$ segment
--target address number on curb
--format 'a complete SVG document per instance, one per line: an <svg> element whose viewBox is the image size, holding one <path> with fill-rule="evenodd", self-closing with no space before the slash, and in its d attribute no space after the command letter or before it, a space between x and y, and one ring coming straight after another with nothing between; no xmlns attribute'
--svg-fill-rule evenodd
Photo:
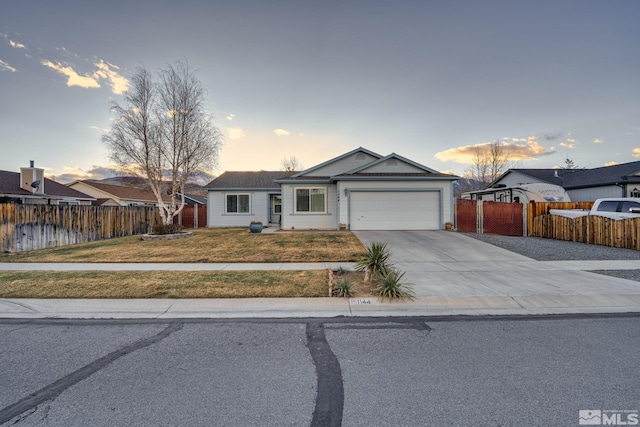
<svg viewBox="0 0 640 427"><path fill-rule="evenodd" d="M379 303L378 299L374 298L353 298L351 299L350 300L350 304L353 305L375 305L379 304Z"/></svg>

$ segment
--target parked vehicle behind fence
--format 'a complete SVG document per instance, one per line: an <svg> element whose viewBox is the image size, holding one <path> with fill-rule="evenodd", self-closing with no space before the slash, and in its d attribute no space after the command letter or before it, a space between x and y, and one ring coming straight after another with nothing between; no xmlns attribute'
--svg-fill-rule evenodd
<svg viewBox="0 0 640 427"><path fill-rule="evenodd" d="M604 198L596 200L590 210L572 209L550 209L549 212L552 215L557 215L572 218L576 218L591 215L605 217L617 220L640 217L640 198Z"/></svg>

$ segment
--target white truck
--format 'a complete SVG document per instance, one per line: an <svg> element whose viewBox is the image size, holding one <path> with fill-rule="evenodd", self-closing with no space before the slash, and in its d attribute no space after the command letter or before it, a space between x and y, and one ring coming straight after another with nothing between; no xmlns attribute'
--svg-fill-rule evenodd
<svg viewBox="0 0 640 427"><path fill-rule="evenodd" d="M584 216L592 215L605 217L617 220L640 217L640 198L603 198L596 200L590 210L574 209L550 209L549 212L552 215L557 215L572 218L576 218Z"/></svg>

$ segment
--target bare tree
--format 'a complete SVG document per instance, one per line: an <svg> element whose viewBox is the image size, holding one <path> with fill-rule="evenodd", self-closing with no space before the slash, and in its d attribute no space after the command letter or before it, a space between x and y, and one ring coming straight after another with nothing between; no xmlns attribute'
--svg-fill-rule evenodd
<svg viewBox="0 0 640 427"><path fill-rule="evenodd" d="M295 156L291 156L288 158L284 157L281 163L281 168L283 171L290 172L300 171L303 170L303 166Z"/></svg>
<svg viewBox="0 0 640 427"><path fill-rule="evenodd" d="M185 62L180 61L157 72L157 81L149 70L143 67L138 68L131 80L130 90L124 96L125 106L113 102L112 109L116 116L111 131L102 137L109 150L111 158L124 172L145 178L157 199L163 224L171 224L174 216L178 215L184 207L184 188L188 179L201 169L212 169L217 163L218 153L223 141L222 134L206 111L204 90L193 69ZM162 199L165 193L171 197L170 203Z"/></svg>
<svg viewBox="0 0 640 427"><path fill-rule="evenodd" d="M574 161L567 156L564 161L564 169L577 169L578 167L574 162Z"/></svg>
<svg viewBox="0 0 640 427"><path fill-rule="evenodd" d="M465 170L469 176L481 183L482 187L485 188L492 182L509 169L512 163L509 158L507 150L501 145L499 141L474 147L474 151L471 166Z"/></svg>

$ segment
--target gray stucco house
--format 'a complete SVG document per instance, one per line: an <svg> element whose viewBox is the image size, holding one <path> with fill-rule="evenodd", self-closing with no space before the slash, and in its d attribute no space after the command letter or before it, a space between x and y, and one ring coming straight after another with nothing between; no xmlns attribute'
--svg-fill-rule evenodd
<svg viewBox="0 0 640 427"><path fill-rule="evenodd" d="M394 153L387 156L382 156L364 148L359 148L300 172L265 171L255 172L225 172L206 186L208 193L208 227L247 226L251 221L278 224L284 229L314 229L389 230L443 229L445 222L453 222L453 182L459 177L441 173Z"/></svg>

